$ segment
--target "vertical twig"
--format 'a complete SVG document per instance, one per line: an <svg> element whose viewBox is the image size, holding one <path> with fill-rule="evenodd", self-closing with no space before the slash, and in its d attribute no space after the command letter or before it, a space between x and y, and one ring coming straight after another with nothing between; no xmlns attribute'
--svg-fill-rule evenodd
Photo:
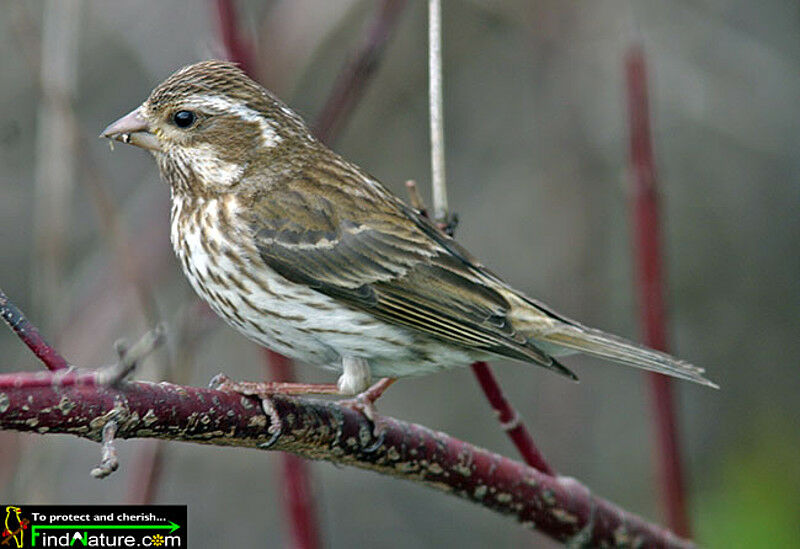
<svg viewBox="0 0 800 549"><path fill-rule="evenodd" d="M125 502L129 504L138 505L149 504L153 502L158 492L158 482L162 475L166 448L165 442L160 440L139 440L135 452L135 456L131 461L131 467L126 489Z"/></svg>
<svg viewBox="0 0 800 549"><path fill-rule="evenodd" d="M75 122L72 103L77 81L78 36L81 4L80 0L49 0L44 3L40 75L42 94L37 123L37 154L34 209L34 264L32 281L34 310L40 313L63 301L62 284L64 275L62 268L66 248L71 199L75 181L76 148L75 137Z"/></svg>
<svg viewBox="0 0 800 549"><path fill-rule="evenodd" d="M350 61L340 70L332 90L318 116L314 128L314 135L329 145L341 131L345 122L349 117L366 89L367 85L375 73L380 63L384 49L397 26L400 16L407 4L407 0L381 0L380 6L376 10L375 16L369 25L365 40Z"/></svg>
<svg viewBox="0 0 800 549"><path fill-rule="evenodd" d="M433 211L433 219L440 223L447 223L448 206L446 186L444 136L443 103L441 5L440 0L429 0L429 98L431 155Z"/></svg>
<svg viewBox="0 0 800 549"><path fill-rule="evenodd" d="M311 479L311 473L308 462L295 454L285 453L281 457L281 466L279 480L282 484L286 507L290 516L292 547L299 549L314 549L321 546L315 510L313 503L315 501ZM264 351L272 379L276 381L293 381L295 377L293 365L291 360L273 351L264 349Z"/></svg>
<svg viewBox="0 0 800 549"><path fill-rule="evenodd" d="M161 319L154 291L142 273L140 264L131 252L134 247L123 228L121 221L121 215L104 183L109 179L91 159L87 153L88 145L77 132L78 152L86 159L85 167L86 171L85 176L81 178L81 184L86 187L88 194L91 198L97 211L103 238L112 255L112 260L121 280L125 280L134 291L143 319L147 325L156 325ZM170 370L168 362L161 370Z"/></svg>
<svg viewBox="0 0 800 549"><path fill-rule="evenodd" d="M315 549L321 546L308 465L303 459L293 454L283 453L281 457L281 479L291 526L292 547L299 549ZM255 77L255 55L252 46L242 38L238 22L235 0L215 0L219 22L219 31L230 60L239 64L241 68L251 76ZM275 381L290 381L294 379L293 366L289 359L270 350L264 350L265 365Z"/></svg>
<svg viewBox="0 0 800 549"><path fill-rule="evenodd" d="M235 0L215 0L216 9L218 17L220 37L230 60L238 64L248 74L255 77L255 63L252 45L241 35L237 18L237 12Z"/></svg>
<svg viewBox="0 0 800 549"><path fill-rule="evenodd" d="M429 0L429 75L431 154L434 220L442 227L450 226L445 175L442 75L442 50L441 13L440 0ZM497 414L499 422L526 463L544 473L552 475L556 472L550 467L537 447L518 413L507 400L492 369L487 363L480 361L472 364L471 368L490 405ZM410 189L414 189L414 184L406 184Z"/></svg>
<svg viewBox="0 0 800 549"><path fill-rule="evenodd" d="M626 68L630 141L630 164L635 186L631 203L633 221L636 280L641 323L645 344L657 350L667 351L664 297L664 288L657 183L651 137L644 51L640 43L632 45L627 53L625 62ZM680 535L689 537L690 529L685 500L684 482L672 393L671 380L663 375L648 373L657 442L656 456L663 499L669 526Z"/></svg>

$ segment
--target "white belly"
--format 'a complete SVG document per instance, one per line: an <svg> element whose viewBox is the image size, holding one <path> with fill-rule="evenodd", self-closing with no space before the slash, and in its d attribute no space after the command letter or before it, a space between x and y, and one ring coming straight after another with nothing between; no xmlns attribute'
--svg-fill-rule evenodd
<svg viewBox="0 0 800 549"><path fill-rule="evenodd" d="M349 308L321 293L290 281L279 275L262 262L253 248L247 248L216 229L217 199L211 199L198 206L199 211L188 218L180 216L181 201L174 199L171 237L174 250L188 279L195 290L226 322L257 343L300 361L341 371L341 359L344 355L367 359L374 377L401 377L425 374L470 363L476 357L465 350L445 344L409 329L386 323L364 312ZM184 223L183 231L178 230L178 222Z"/></svg>

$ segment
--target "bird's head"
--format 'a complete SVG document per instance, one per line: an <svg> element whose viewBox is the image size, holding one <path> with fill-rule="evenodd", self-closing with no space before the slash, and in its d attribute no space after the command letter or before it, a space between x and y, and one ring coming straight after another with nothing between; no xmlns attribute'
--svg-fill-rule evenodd
<svg viewBox="0 0 800 549"><path fill-rule="evenodd" d="M208 193L224 192L237 186L249 172L264 174L276 170L299 150L315 143L303 121L272 94L251 79L233 63L211 60L190 65L177 71L156 87L143 104L107 127L100 136L145 148L154 154L164 179L177 191Z"/></svg>

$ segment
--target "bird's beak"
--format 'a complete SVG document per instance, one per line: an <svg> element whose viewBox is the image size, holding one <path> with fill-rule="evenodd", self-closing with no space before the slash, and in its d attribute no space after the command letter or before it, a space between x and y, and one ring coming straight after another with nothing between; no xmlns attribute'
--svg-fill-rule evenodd
<svg viewBox="0 0 800 549"><path fill-rule="evenodd" d="M158 139L150 130L149 124L143 116L139 107L123 117L106 127L101 134L100 137L106 138L119 141L123 143L130 144L152 151L160 151L161 147Z"/></svg>

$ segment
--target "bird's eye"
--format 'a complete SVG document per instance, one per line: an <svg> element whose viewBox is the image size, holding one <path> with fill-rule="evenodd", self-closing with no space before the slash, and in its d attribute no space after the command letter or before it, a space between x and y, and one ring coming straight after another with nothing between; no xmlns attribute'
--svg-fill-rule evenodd
<svg viewBox="0 0 800 549"><path fill-rule="evenodd" d="M172 116L174 124L180 128L188 128L194 123L196 119L196 115L190 111L182 110L177 112Z"/></svg>

